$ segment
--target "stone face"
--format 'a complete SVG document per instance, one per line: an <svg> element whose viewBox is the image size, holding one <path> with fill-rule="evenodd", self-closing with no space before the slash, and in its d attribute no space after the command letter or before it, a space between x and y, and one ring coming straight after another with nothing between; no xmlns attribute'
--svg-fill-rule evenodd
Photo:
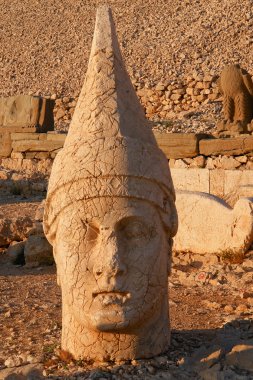
<svg viewBox="0 0 253 380"><path fill-rule="evenodd" d="M205 156L218 155L240 155L248 153L253 150L253 136L241 136L239 137L219 139L204 139L200 140L199 145L199 150L201 154Z"/></svg>
<svg viewBox="0 0 253 380"><path fill-rule="evenodd" d="M168 276L172 236L176 233L177 225L174 190L166 157L158 147L131 83L123 63L110 10L105 5L98 9L94 36L87 73L64 146L55 159L51 173L44 215L44 231L54 250L54 255L57 267L57 278L62 290L62 348L77 358L89 358L96 361L129 359L151 357L166 350L169 342L168 299Z"/></svg>
<svg viewBox="0 0 253 380"><path fill-rule="evenodd" d="M18 95L12 97L4 98L0 98L0 130L10 130L14 129L13 132L17 131L21 132L23 130L24 132L30 130L31 132L36 131L43 131L52 130L54 125L53 116L53 107L54 103L52 100L44 99L40 97L36 97L27 95Z"/></svg>
<svg viewBox="0 0 253 380"><path fill-rule="evenodd" d="M217 197L205 193L181 191L177 193L176 207L178 212L179 224L178 232L174 240L174 247L175 251L198 253L199 254L217 254L223 256L229 256L242 255L247 251L253 240L253 207L252 198L242 198L237 201L233 209L227 205L224 201Z"/></svg>
<svg viewBox="0 0 253 380"><path fill-rule="evenodd" d="M180 158L193 157L197 156L199 152L198 149L198 143L200 136L193 133L188 134L180 133L173 133L167 134L163 133L163 134L156 132L154 134L158 144L168 158Z"/></svg>

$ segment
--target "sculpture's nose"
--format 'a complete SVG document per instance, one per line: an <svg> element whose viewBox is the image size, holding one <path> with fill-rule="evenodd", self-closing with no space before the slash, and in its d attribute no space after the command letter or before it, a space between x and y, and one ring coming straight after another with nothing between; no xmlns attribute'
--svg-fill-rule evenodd
<svg viewBox="0 0 253 380"><path fill-rule="evenodd" d="M124 253L124 247L120 246L119 242L115 236L111 236L105 241L101 241L98 259L93 269L94 274L97 279L103 277L105 277L109 279L115 277L122 276L126 271L126 266L124 262L123 251Z"/></svg>

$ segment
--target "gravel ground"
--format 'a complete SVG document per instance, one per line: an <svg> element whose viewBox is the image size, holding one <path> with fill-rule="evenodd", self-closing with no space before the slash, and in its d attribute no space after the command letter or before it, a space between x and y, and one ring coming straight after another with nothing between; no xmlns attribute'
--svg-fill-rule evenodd
<svg viewBox="0 0 253 380"><path fill-rule="evenodd" d="M253 74L253 57L252 53L253 35L253 5L251 0L229 0L224 1L212 0L173 0L144 1L140 0L125 1L121 0L110 0L118 32L119 39L128 70L134 80L151 86L162 80L184 77L193 72L212 71L219 74L222 67L229 62L239 62ZM29 92L49 95L54 94L75 96L79 93L85 74L93 34L96 6L102 1L86 0L45 0L41 1L35 0L0 0L0 29L2 33L0 49L0 96Z"/></svg>

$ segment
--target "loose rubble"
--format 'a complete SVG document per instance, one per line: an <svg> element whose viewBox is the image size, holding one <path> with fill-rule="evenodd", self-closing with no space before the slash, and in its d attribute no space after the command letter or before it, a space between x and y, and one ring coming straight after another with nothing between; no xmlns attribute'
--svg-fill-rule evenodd
<svg viewBox="0 0 253 380"><path fill-rule="evenodd" d="M225 64L239 63L253 76L253 60L251 52L253 42L252 31L252 8L250 0L223 2L213 1L173 1L169 6L166 0L155 3L150 0L144 4L141 0L134 0L129 4L116 0L111 3L116 23L123 56L135 87L145 107L148 117L153 120L172 121L172 129L182 123L177 113L200 112L200 108L204 111L193 124L185 122L181 127L185 131L209 131L214 129L213 110L218 111L220 104L216 80ZM27 0L23 1L13 0L10 7L8 0L2 0L0 26L4 32L0 50L0 90L1 96L15 95L19 93L45 96L56 101L55 122L57 128L67 131L86 71L94 24L94 18L97 1L78 1L74 3L69 0L51 2L46 0L38 5Z"/></svg>

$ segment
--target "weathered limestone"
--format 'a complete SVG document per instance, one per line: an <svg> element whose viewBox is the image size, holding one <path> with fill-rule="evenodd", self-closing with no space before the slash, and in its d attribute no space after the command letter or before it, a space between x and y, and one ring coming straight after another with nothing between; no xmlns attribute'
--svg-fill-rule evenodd
<svg viewBox="0 0 253 380"><path fill-rule="evenodd" d="M158 147L131 83L123 63L110 10L104 5L98 11L92 48L86 77L63 149L58 154L53 165L44 214L44 231L54 250L58 280L62 290L63 313L62 348L77 358L90 358L94 360L115 360L150 357L165 351L169 342L168 297L167 289L172 236L177 232L177 216L174 203L174 190L166 157Z"/></svg>
<svg viewBox="0 0 253 380"><path fill-rule="evenodd" d="M224 123L221 123L218 127L219 132L228 131L240 133L244 133L247 132L247 124L250 123L253 117L253 83L251 78L245 69L241 69L239 65L226 65L222 72L220 79L220 88L223 95L223 101Z"/></svg>
<svg viewBox="0 0 253 380"><path fill-rule="evenodd" d="M19 241L24 239L27 237L28 233L32 226L32 221L29 217L25 216L26 217L20 217L11 219L3 218L0 219L0 247L4 246L8 246L12 241Z"/></svg>
<svg viewBox="0 0 253 380"><path fill-rule="evenodd" d="M176 190L180 190L197 191L209 193L210 183L210 171L207 169L186 169L182 168L176 169L172 168L174 169L171 169L171 173L173 181L174 186Z"/></svg>
<svg viewBox="0 0 253 380"><path fill-rule="evenodd" d="M236 203L233 209L221 199L212 195L199 192L178 191L177 196L176 205L178 214L179 224L178 232L174 240L173 250L181 252L189 252L201 254L214 254L222 256L233 256L242 255L247 251L253 240L253 198L240 198Z"/></svg>
<svg viewBox="0 0 253 380"><path fill-rule="evenodd" d="M200 140L199 145L199 150L201 154L205 156L216 155L240 155L252 152L253 148L253 136L237 136L239 137L230 138L210 139L206 139Z"/></svg>
<svg viewBox="0 0 253 380"><path fill-rule="evenodd" d="M243 186L253 186L253 170L233 170L215 169L211 170L207 169L194 169L184 168L178 169L172 168L171 173L174 186L176 190L181 190L203 192L218 196L224 198L226 195L236 191ZM253 196L253 192L252 194L249 196Z"/></svg>
<svg viewBox="0 0 253 380"><path fill-rule="evenodd" d="M8 157L11 155L12 147L11 138L10 133L1 133L0 131L0 158L3 157Z"/></svg>
<svg viewBox="0 0 253 380"><path fill-rule="evenodd" d="M25 262L27 266L52 265L54 262L52 251L52 247L48 242L43 233L43 232L37 234L35 233L29 236L25 244L24 251Z"/></svg>
<svg viewBox="0 0 253 380"><path fill-rule="evenodd" d="M207 135L201 134L162 133L155 132L154 135L158 145L170 161L170 168L196 168L198 167L210 169L219 168L227 169L231 168L250 169L253 167L253 162L251 159L251 153L253 150L253 136L246 135L230 138L207 138ZM40 151L40 145L42 151L50 153L57 142L57 150L63 147L66 137L66 133L58 133L54 131L46 133L24 132L0 133L0 156L5 157L10 157L13 152L19 152ZM211 157L209 156L220 156L226 156L221 158ZM43 139L47 142L38 143ZM33 140L38 140L35 144ZM228 157L233 155L235 157Z"/></svg>
<svg viewBox="0 0 253 380"><path fill-rule="evenodd" d="M168 158L178 158L193 157L197 156L199 152L198 145L199 139L203 136L192 133L188 134L180 133L170 133L170 134L155 132L154 134L158 144Z"/></svg>
<svg viewBox="0 0 253 380"><path fill-rule="evenodd" d="M253 185L253 171L251 170L245 171L231 170L227 170L229 171L224 171L224 194L228 194L242 186Z"/></svg>
<svg viewBox="0 0 253 380"><path fill-rule="evenodd" d="M16 140L12 142L12 148L14 152L42 152L44 151L49 152L62 148L62 143L58 141L39 140L35 140L33 139L31 140Z"/></svg>
<svg viewBox="0 0 253 380"><path fill-rule="evenodd" d="M53 109L54 103L52 100L26 95L20 95L6 98L0 98L0 157L8 157L11 155L12 147L12 139L11 134L18 132L24 133L39 132L46 132L54 129Z"/></svg>
<svg viewBox="0 0 253 380"><path fill-rule="evenodd" d="M53 115L53 108L54 102L51 100L33 96L25 95L19 95L6 98L0 98L0 132L6 131L7 132L33 132L38 131L45 132L53 129L54 124Z"/></svg>

